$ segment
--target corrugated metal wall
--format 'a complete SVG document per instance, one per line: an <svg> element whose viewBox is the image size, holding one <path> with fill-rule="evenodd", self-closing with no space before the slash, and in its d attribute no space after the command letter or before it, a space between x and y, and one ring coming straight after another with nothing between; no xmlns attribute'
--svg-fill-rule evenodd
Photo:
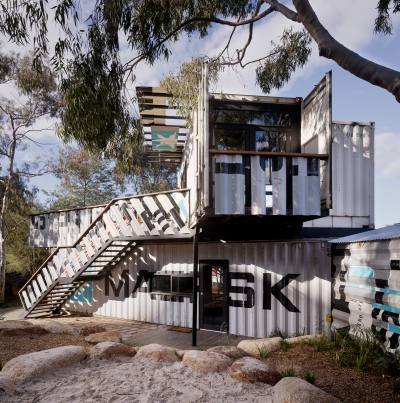
<svg viewBox="0 0 400 403"><path fill-rule="evenodd" d="M225 259L229 261L230 287L243 287L243 293L230 292L230 301L243 301L242 307L229 306L229 329L232 334L263 337L278 329L293 334L299 331L310 333L319 332L325 325L325 316L330 313L331 283L330 261L327 255L326 243L321 241L289 241L285 242L244 243L209 243L200 245L199 259ZM142 272L143 281L137 286L139 270L158 271L166 273L192 273L192 249L191 244L142 245L128 258L113 271L111 283L103 279L93 283L93 301L75 301L69 303L70 309L93 312L97 314L121 318L132 319L179 326L191 326L192 305L189 297L177 299L152 295L148 291L144 272ZM234 273L247 273L247 276L238 276Z"/></svg>
<svg viewBox="0 0 400 403"><path fill-rule="evenodd" d="M329 217L325 217L304 223L304 227L344 227L359 228L374 225L374 123L340 122L334 122L331 158L332 168L332 206Z"/></svg>
<svg viewBox="0 0 400 403"><path fill-rule="evenodd" d="M103 210L105 206L96 206L82 209L59 211L38 214L31 216L29 246L40 247L63 247L72 246L82 233Z"/></svg>
<svg viewBox="0 0 400 403"><path fill-rule="evenodd" d="M389 348L393 349L398 348L400 331L399 317L400 311L400 240L396 240L335 245L333 252L334 288L333 305L333 327L340 328L351 326L355 328L360 326L380 333L386 338Z"/></svg>
<svg viewBox="0 0 400 403"><path fill-rule="evenodd" d="M333 198L332 215L337 216L370 216L373 223L374 177L374 129L373 125L359 124L349 124L337 122L333 124L332 161L333 174L332 177L332 196Z"/></svg>

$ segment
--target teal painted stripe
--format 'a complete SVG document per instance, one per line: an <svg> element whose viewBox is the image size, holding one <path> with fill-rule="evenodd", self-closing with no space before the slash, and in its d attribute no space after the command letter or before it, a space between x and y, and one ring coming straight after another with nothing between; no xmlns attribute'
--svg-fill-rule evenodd
<svg viewBox="0 0 400 403"><path fill-rule="evenodd" d="M371 267L367 266L358 266L354 265L353 267L352 264L349 268L349 276L362 277L368 278L372 278L375 276L375 272Z"/></svg>
<svg viewBox="0 0 400 403"><path fill-rule="evenodd" d="M374 292L382 292L383 294L400 295L400 290L395 290L387 288L382 288L365 285L352 283L345 283L345 285L346 289L347 287L352 288L367 289Z"/></svg>
<svg viewBox="0 0 400 403"><path fill-rule="evenodd" d="M388 330L391 332L398 334L400 334L400 327L391 323L389 323L388 326Z"/></svg>
<svg viewBox="0 0 400 403"><path fill-rule="evenodd" d="M389 312L395 313L399 313L400 315L400 308L397 308L382 304L375 303L371 304L373 308L374 308L382 310Z"/></svg>

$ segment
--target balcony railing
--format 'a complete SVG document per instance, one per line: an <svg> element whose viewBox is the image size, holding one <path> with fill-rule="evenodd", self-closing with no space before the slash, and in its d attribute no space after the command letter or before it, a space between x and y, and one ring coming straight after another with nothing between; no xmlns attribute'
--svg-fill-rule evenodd
<svg viewBox="0 0 400 403"><path fill-rule="evenodd" d="M321 160L326 161L329 156L320 154L313 154L243 151L214 150L210 150L212 163L214 215L282 215L311 216L316 217L321 215L321 202L320 189L321 185L320 172Z"/></svg>

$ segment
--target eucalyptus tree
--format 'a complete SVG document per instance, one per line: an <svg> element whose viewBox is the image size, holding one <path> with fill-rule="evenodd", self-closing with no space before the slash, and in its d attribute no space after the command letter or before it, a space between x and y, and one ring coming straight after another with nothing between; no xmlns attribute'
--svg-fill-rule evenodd
<svg viewBox="0 0 400 403"><path fill-rule="evenodd" d="M62 135L68 140L73 139L86 147L112 151L120 146L116 139L123 141L132 135L132 100L127 88L128 81L135 78L136 68L141 62L154 63L157 59L170 57L173 43L179 41L185 36L199 34L203 39L216 26L230 26L233 32L219 54L208 56L211 60L227 66L252 64L255 68L257 81L263 91L268 92L285 84L296 70L303 67L309 61L312 40L316 43L321 57L329 58L354 75L391 93L400 103L400 72L363 57L340 43L323 25L308 0L96 0L92 2L80 2L73 0L4 0L0 6L0 33L21 44L31 43L34 48L37 65L45 55L51 53L53 64L62 76L61 89L64 99L64 106L62 114ZM282 30L281 39L256 60L247 60L245 56L255 35L254 26L262 21L266 23L275 14L283 15L295 28ZM400 0L375 0L377 14L373 30L389 36L392 32L392 17L400 12ZM241 48L229 53L232 37L239 28L248 30L247 37ZM62 33L56 41L54 49L50 47L48 37L49 25L54 23L61 28ZM123 46L128 48L130 56L127 60L121 58L121 50ZM363 13L365 5L358 12Z"/></svg>
<svg viewBox="0 0 400 403"><path fill-rule="evenodd" d="M118 196L124 189L123 180L119 180L114 173L114 167L111 161L108 160L98 153L93 152L71 145L65 145L59 149L58 157L52 160L50 164L51 170L60 181L59 185L54 191L50 193L50 208L74 208L92 205L106 204L112 199Z"/></svg>
<svg viewBox="0 0 400 403"><path fill-rule="evenodd" d="M0 212L0 303L4 301L5 271L5 217L10 205L10 194L12 190L12 184L17 176L30 177L47 173L46 165L30 164L18 164L18 152L23 152L28 142L37 143L34 134L48 129L48 118L55 117L60 107L60 102L57 90L57 85L54 75L46 64L42 64L39 70L32 68L32 58L28 56L22 57L15 55L6 55L0 54L0 152L2 176L0 180L2 189Z"/></svg>

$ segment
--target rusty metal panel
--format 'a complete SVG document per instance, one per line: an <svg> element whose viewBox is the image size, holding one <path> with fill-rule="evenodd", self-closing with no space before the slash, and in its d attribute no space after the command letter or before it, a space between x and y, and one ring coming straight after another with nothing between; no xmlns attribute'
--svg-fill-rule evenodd
<svg viewBox="0 0 400 403"><path fill-rule="evenodd" d="M387 348L392 349L399 348L400 327L399 323L400 305L400 239L377 241L334 245L332 258L334 273L332 313L333 319L333 327L337 329L349 327L353 333L361 328L368 329L386 338Z"/></svg>
<svg viewBox="0 0 400 403"><path fill-rule="evenodd" d="M277 330L293 334L298 332L317 333L324 329L326 316L331 313L331 268L325 241L283 241L282 242L238 243L208 243L200 244L199 259L229 260L229 332L233 334L260 337L266 336ZM69 309L120 318L140 320L170 325L190 327L192 315L191 297L173 298L169 295L159 296L149 292L149 273L163 274L192 273L192 247L190 243L141 245L114 269L109 279L95 280L92 287L92 301L68 301Z"/></svg>

